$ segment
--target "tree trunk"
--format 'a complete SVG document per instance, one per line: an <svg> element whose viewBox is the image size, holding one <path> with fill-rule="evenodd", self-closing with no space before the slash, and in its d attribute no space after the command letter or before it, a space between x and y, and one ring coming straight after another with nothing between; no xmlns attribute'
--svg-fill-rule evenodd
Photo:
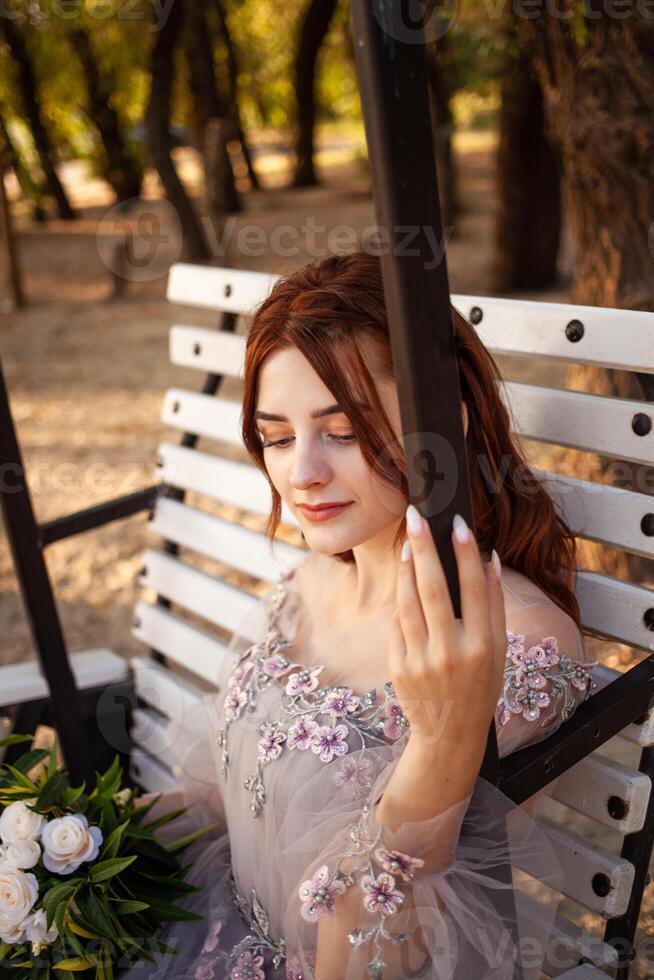
<svg viewBox="0 0 654 980"><path fill-rule="evenodd" d="M229 27L226 11L222 0L216 0L216 8L220 31L226 48L230 88L230 102L231 114L237 138L240 144L243 157L252 189L258 189L260 184L253 162L249 145L243 129L239 108L237 79L239 70L238 65L238 58L235 45Z"/></svg>
<svg viewBox="0 0 654 980"><path fill-rule="evenodd" d="M6 124L3 112L0 109L0 148L4 144L0 165L4 164L12 169L19 184L23 197L31 206L31 218L35 221L42 222L46 220L46 213L44 207L44 194L38 183L34 180L28 168L23 161L17 148L12 140Z"/></svg>
<svg viewBox="0 0 654 980"><path fill-rule="evenodd" d="M594 0L581 22L575 0L562 0L557 9L559 17L543 14L532 19L519 18L519 30L533 51L533 61L543 94L546 121L562 157L567 212L571 220L575 249L575 280L572 300L581 304L645 310L654 310L654 267L650 229L654 206L654 29L652 20L634 13L620 19ZM601 394L652 400L654 393L651 376L583 366L570 368L568 380L572 387ZM604 554L604 549L583 545L590 565L638 580L651 578L651 561L621 553ZM620 486L651 493L653 469L631 466L631 479L621 479ZM605 471L609 461L600 459ZM567 11L569 20L559 16ZM612 483L610 471L605 478Z"/></svg>
<svg viewBox="0 0 654 980"><path fill-rule="evenodd" d="M3 34L16 66L16 78L25 113L26 120L31 130L41 167L51 194L55 200L59 217L64 220L73 220L75 215L55 169L55 154L42 115L34 70L24 35L15 21L6 16L0 16L0 30Z"/></svg>
<svg viewBox="0 0 654 980"><path fill-rule="evenodd" d="M156 34L151 57L151 92L146 114L146 140L152 161L158 172L168 199L176 210L179 217L185 246L192 261L207 262L211 257L210 249L201 224L196 214L191 201L176 171L171 154L171 140L169 132L170 109L174 70L174 53L179 37L182 20L182 0L173 0L166 20Z"/></svg>
<svg viewBox="0 0 654 980"><path fill-rule="evenodd" d="M5 166L0 158L0 255L2 259L0 267L3 271L0 281L3 288L0 294L0 309L4 306L2 295L6 288L10 294L10 302L13 308L19 308L25 306L15 236L13 232L10 209L5 186Z"/></svg>
<svg viewBox="0 0 654 980"><path fill-rule="evenodd" d="M218 226L223 222L226 214L240 211L240 202L234 181L234 176L226 144L236 133L228 112L217 86L211 36L206 14L206 0L192 0L184 7L184 37L189 74L193 123L197 143L203 158L206 204L214 224Z"/></svg>
<svg viewBox="0 0 654 980"><path fill-rule="evenodd" d="M105 153L104 176L111 185L120 203L140 196L143 174L140 163L129 149L124 139L118 115L111 105L112 92L108 80L101 75L95 57L89 35L83 28L77 27L70 31L68 36L82 67L86 83L88 99L90 120L97 128Z"/></svg>
<svg viewBox="0 0 654 980"><path fill-rule="evenodd" d="M498 205L495 240L496 254L496 288L500 291L549 288L557 282L557 264L561 234L561 180L559 154L546 135L541 87L532 69L530 51L518 45L512 33L508 39L503 69L500 126L500 140L497 160L498 172Z"/></svg>
<svg viewBox="0 0 654 980"><path fill-rule="evenodd" d="M293 186L307 186L316 184L317 180L314 164L314 135L316 110L315 95L315 81L317 57L335 11L337 0L310 0L301 25L295 65L295 79L294 83L297 109L296 162Z"/></svg>
<svg viewBox="0 0 654 980"><path fill-rule="evenodd" d="M441 208L443 224L454 228L459 205L457 191L457 175L452 143L454 124L450 106L451 86L447 66L447 34L436 41L429 41L426 45L431 119Z"/></svg>

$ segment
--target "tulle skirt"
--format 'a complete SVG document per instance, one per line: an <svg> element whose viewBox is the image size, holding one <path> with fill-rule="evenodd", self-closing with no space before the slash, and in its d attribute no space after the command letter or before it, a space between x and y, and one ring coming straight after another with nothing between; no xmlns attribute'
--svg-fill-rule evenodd
<svg viewBox="0 0 654 980"><path fill-rule="evenodd" d="M264 931L254 918L248 919L249 910L240 908L248 902L238 891L233 876L228 832L215 835L207 834L194 843L184 852L183 865L193 864L185 877L186 882L199 886L200 891L190 893L177 900L175 904L204 917L200 920L184 920L167 923L157 935L159 940L177 949L176 955L153 952L154 963L142 960L118 974L122 980L251 980L283 980L294 977L292 960L287 973L286 957L267 943ZM197 829L197 815L181 815L165 828L167 838L175 839ZM151 812L171 810L164 797Z"/></svg>

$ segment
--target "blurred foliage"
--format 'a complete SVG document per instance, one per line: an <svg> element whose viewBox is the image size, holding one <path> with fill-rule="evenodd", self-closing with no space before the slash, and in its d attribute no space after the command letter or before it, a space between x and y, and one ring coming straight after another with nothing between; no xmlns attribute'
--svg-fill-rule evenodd
<svg viewBox="0 0 654 980"><path fill-rule="evenodd" d="M102 150L95 125L89 115L83 72L69 37L72 31L82 28L89 33L98 67L111 84L112 103L126 131L138 137L150 89L149 58L164 3L137 0L4 0L5 15L13 18L23 31L36 76L43 114L59 159L87 158L96 171ZM299 26L308 0L223 0L239 63L238 99L245 132L265 128L275 130L286 140L293 129L295 114L293 71ZM504 42L502 4L489 7L490 0L446 0L456 4L452 25L442 46L442 58L452 92L455 120L459 126L492 125L498 102L498 78ZM319 126L341 125L346 132L362 122L352 43L348 0L341 0L319 57L317 92ZM36 158L23 114L14 65L0 33L0 108L27 163L36 167ZM190 120L189 93L183 56L179 50L172 123L188 127ZM209 4L209 19L215 42L215 63L219 88L229 97L228 57L214 8Z"/></svg>

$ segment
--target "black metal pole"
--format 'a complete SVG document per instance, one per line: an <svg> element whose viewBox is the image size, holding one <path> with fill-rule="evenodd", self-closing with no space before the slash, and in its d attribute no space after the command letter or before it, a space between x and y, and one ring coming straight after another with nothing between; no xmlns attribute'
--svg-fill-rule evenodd
<svg viewBox="0 0 654 980"><path fill-rule="evenodd" d="M29 623L41 669L49 687L52 714L65 764L74 784L92 777L90 749L85 731L83 701L75 683L45 561L39 542L39 530L35 519L24 467L13 421L1 364L0 366L0 497L4 522Z"/></svg>
<svg viewBox="0 0 654 980"><path fill-rule="evenodd" d="M474 529L461 405L461 396L450 304L450 295L430 115L424 30L421 25L403 20L407 5L397 0L351 0L352 26L377 221L383 237L380 257L406 453L410 499L429 523L447 579L455 616L461 615L458 573L451 540L452 520L458 511ZM481 775L494 784L499 773L495 725L491 723Z"/></svg>

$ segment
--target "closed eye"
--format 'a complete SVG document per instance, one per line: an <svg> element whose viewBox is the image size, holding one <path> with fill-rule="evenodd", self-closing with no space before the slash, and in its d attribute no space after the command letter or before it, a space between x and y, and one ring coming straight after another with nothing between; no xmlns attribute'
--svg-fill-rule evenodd
<svg viewBox="0 0 654 980"><path fill-rule="evenodd" d="M338 443L343 444L352 443L356 437L354 433L346 435L339 435L331 433L328 433L328 438L332 439ZM263 442L263 448L277 447L278 448L287 448L287 444L291 441L292 437L287 437L287 438L273 442Z"/></svg>

